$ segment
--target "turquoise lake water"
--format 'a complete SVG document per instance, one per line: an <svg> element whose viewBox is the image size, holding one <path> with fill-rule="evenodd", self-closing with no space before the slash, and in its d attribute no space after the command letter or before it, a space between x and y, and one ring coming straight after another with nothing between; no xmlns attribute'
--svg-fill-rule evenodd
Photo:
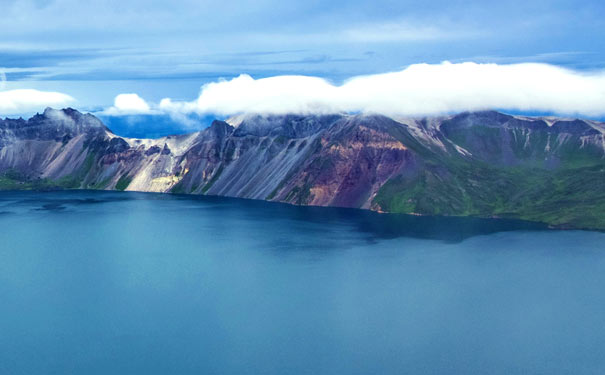
<svg viewBox="0 0 605 375"><path fill-rule="evenodd" d="M235 199L136 193L70 192L0 192L0 374L547 374L605 374L605 233L586 231L555 231L538 224L511 221L383 215L359 210L304 207Z"/></svg>

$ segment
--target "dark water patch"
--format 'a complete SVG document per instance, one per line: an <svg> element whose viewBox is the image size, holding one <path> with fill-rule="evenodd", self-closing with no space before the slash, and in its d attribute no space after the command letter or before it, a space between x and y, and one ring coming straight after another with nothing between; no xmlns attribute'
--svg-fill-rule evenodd
<svg viewBox="0 0 605 375"><path fill-rule="evenodd" d="M18 206L42 205L41 210L51 210L59 206L83 206L108 203L129 201L136 198L127 195L121 196L112 192L82 191L54 191L52 192L30 192L26 193L20 192L13 195L7 195L7 193L0 193L0 200L4 199L15 198L14 202L7 203ZM64 198L67 196L76 196L72 198ZM79 194L82 197L77 197ZM93 195L93 197L88 196Z"/></svg>
<svg viewBox="0 0 605 375"><path fill-rule="evenodd" d="M453 217L421 216L401 214L384 214L362 210L337 208L326 210L322 207L298 207L299 211L295 215L298 220L311 220L323 225L332 225L337 223L348 222L355 226L356 231L367 234L370 238L383 239L392 239L400 237L440 240L453 243L462 241L474 236L491 234L501 232L527 230L535 231L542 230L548 230L548 226L544 224L518 220L496 219L488 219L469 217Z"/></svg>
<svg viewBox="0 0 605 375"><path fill-rule="evenodd" d="M459 242L474 236L501 232L527 230L534 231L551 230L546 224L521 220L466 217L423 216L400 214L386 214L365 210L346 208L306 206L295 206L281 203L225 197L180 195L171 195L167 197L157 197L168 199L172 198L184 201L197 201L218 203L213 207L202 207L220 212L229 207L245 207L244 215L250 220L255 220L261 217L271 216L278 220L286 218L290 220L315 223L329 229L335 225L345 225L352 226L356 232L366 234L368 241L405 237L440 240L448 242Z"/></svg>
<svg viewBox="0 0 605 375"><path fill-rule="evenodd" d="M180 202L189 204L185 208L193 208L213 212L218 216L230 213L236 213L244 220L269 220L311 223L319 226L315 229L329 231L336 227L343 226L349 227L357 233L363 234L368 242L403 237L438 240L455 243L475 236L503 232L525 230L535 231L550 230L546 224L508 219L488 219L468 217L454 217L422 216L399 214L383 214L365 210L329 207L297 206L280 203L227 197L150 193L75 190L77 191L58 191L45 193L25 192L1 193L0 199L17 199L20 206L36 206L32 210L59 212L72 208L82 207L91 205L137 201L157 201L166 202L167 206L157 207L153 209L180 210L184 209L183 205L175 204L171 206L170 202Z"/></svg>
<svg viewBox="0 0 605 375"><path fill-rule="evenodd" d="M41 207L32 209L35 211L61 211L66 209L66 208L63 204L56 202L58 203L51 203L43 204Z"/></svg>

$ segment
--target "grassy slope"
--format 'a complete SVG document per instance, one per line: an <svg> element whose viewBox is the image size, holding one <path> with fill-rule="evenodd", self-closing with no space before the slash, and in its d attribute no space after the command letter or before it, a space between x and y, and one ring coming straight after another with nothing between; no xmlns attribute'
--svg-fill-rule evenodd
<svg viewBox="0 0 605 375"><path fill-rule="evenodd" d="M94 166L95 160L95 154L92 152L88 154L81 167L74 173L55 180L44 178L32 179L28 178L18 171L14 170L8 170L0 174L0 190L40 190L63 189L74 189L81 188L88 174ZM86 188L95 189L101 189L105 187L100 184L91 185Z"/></svg>
<svg viewBox="0 0 605 375"><path fill-rule="evenodd" d="M542 169L518 168L513 169L481 168L461 168L445 177L429 169L424 170L412 179L399 178L389 181L379 192L374 201L384 210L390 212L449 215L517 218L548 223L556 226L595 229L605 229L605 165L557 171L549 171Z"/></svg>
<svg viewBox="0 0 605 375"><path fill-rule="evenodd" d="M71 188L72 181L61 180L55 181L47 179L40 179L32 180L26 179L14 171L8 171L0 175L0 191L5 190L47 190L61 188Z"/></svg>
<svg viewBox="0 0 605 375"><path fill-rule="evenodd" d="M505 217L544 222L554 226L604 230L605 226L605 161L602 157L602 151L589 148L580 149L571 142L564 144L555 151L560 165L553 169L545 168L544 162L546 155L543 151L548 141L546 135L538 132L531 135L530 142L532 147L523 147L524 139L520 135L510 143L510 150L521 163L516 166L502 166L495 162L470 161L427 152L425 147L414 144L409 145L422 156L425 163L415 174L390 180L380 189L373 202L383 210L389 212L464 216ZM479 127L465 134L454 134L452 138L459 144L469 149L489 150L496 161L503 152L502 135L498 130ZM477 138L483 144L477 145ZM469 134L475 137L472 141ZM400 136L403 142L408 141Z"/></svg>

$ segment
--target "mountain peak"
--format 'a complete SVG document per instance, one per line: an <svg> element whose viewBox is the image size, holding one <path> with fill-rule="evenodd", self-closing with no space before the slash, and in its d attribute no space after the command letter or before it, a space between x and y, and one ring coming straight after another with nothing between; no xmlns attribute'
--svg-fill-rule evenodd
<svg viewBox="0 0 605 375"><path fill-rule="evenodd" d="M213 120L213 121L210 126L206 130L206 132L212 134L217 138L222 138L229 134L230 134L234 131L234 127L232 126L228 123L224 121L218 120Z"/></svg>
<svg viewBox="0 0 605 375"><path fill-rule="evenodd" d="M318 131L327 127L344 116L338 114L318 115L310 115L288 114L281 115L265 114L247 114L237 118L238 123L234 135L237 136L243 136L247 135L262 136L272 136L281 135L293 138L305 137L315 133Z"/></svg>
<svg viewBox="0 0 605 375"><path fill-rule="evenodd" d="M106 129L105 125L96 117L87 113L84 114L70 107L58 110L47 106L42 115L39 114L33 117L30 121L34 120L45 124L58 125L76 130L77 131L82 131L86 129L94 129L98 128L102 129Z"/></svg>

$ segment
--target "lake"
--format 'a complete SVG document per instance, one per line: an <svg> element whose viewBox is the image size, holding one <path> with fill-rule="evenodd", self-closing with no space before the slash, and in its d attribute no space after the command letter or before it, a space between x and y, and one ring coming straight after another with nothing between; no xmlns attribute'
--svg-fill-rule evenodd
<svg viewBox="0 0 605 375"><path fill-rule="evenodd" d="M605 233L550 230L540 224L513 221L385 215L361 210L291 206L282 204L226 198L116 192L65 191L61 192L2 192L0 196L0 374L494 374L605 374Z"/></svg>

